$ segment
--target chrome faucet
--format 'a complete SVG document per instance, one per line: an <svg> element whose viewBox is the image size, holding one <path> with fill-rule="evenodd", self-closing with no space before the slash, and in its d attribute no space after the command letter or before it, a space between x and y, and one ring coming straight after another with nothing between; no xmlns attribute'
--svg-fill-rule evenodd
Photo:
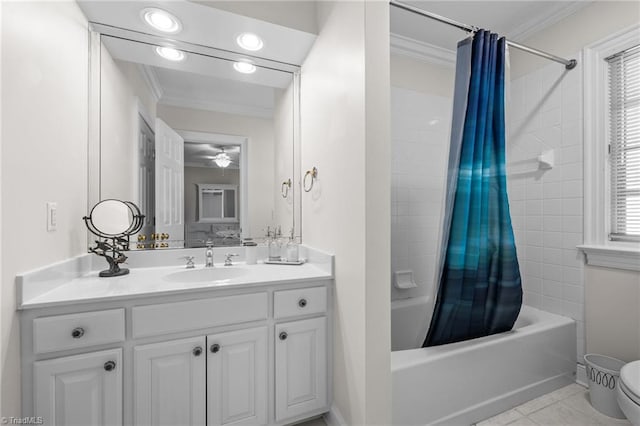
<svg viewBox="0 0 640 426"><path fill-rule="evenodd" d="M240 256L237 254L232 253L228 253L227 252L225 261L224 266L233 266L232 259L234 257Z"/></svg>
<svg viewBox="0 0 640 426"><path fill-rule="evenodd" d="M213 244L209 239L206 243L205 259L205 267L209 268L210 267L214 267L213 250Z"/></svg>
<svg viewBox="0 0 640 426"><path fill-rule="evenodd" d="M194 269L195 267L194 261L195 257L196 256L184 256L184 258L186 261L186 269Z"/></svg>

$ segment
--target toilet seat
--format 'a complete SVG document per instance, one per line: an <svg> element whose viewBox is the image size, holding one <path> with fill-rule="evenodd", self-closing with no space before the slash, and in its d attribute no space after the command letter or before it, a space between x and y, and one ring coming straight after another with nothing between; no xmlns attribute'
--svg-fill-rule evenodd
<svg viewBox="0 0 640 426"><path fill-rule="evenodd" d="M623 366L620 372L620 387L628 397L638 405L640 406L640 361L634 361Z"/></svg>
<svg viewBox="0 0 640 426"><path fill-rule="evenodd" d="M617 401L620 408L625 415L634 426L640 426L640 361L634 361L622 367L616 390L617 394Z"/></svg>

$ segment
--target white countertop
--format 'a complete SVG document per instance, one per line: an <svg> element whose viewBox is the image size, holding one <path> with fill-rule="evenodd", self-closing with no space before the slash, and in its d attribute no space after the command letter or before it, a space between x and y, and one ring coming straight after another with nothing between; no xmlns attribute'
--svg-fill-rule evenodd
<svg viewBox="0 0 640 426"><path fill-rule="evenodd" d="M153 267L132 267L129 274L117 277L99 277L97 270L86 270L87 259L86 255L17 276L18 296L17 305L20 310L94 302L121 300L129 298L179 294L215 289L221 289L252 287L265 284L312 281L333 278L333 257L329 255L312 255L320 262L308 262L302 265L268 265L261 263L250 265L240 262L228 267L216 263L213 270L241 269L242 274L236 277L214 281L184 282L172 281L166 277L179 271L193 271L204 268L202 264L196 264L196 269L186 269L184 265Z"/></svg>
<svg viewBox="0 0 640 426"><path fill-rule="evenodd" d="M94 271L87 275L76 278L32 299L23 301L19 309L28 309L58 305L102 301L109 301L140 296L155 296L178 292L182 293L217 288L237 288L277 282L281 283L290 282L296 282L331 278L331 274L313 264L305 264L296 266L284 265L268 265L260 264L252 265L238 264L230 267L216 265L215 268L232 268L241 269L246 273L239 277L214 281L192 282L173 282L166 279L167 275L181 271L186 271L185 267L136 268L131 270L129 274L123 276L103 278L98 276L98 272Z"/></svg>

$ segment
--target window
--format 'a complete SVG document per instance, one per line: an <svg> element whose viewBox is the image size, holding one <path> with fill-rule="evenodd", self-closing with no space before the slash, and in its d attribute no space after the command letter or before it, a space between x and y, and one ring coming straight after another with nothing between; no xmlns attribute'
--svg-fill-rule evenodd
<svg viewBox="0 0 640 426"><path fill-rule="evenodd" d="M585 254L589 265L640 271L640 44L640 23L610 35L585 47L582 53L583 79L584 193L584 243L578 246Z"/></svg>
<svg viewBox="0 0 640 426"><path fill-rule="evenodd" d="M610 228L609 239L613 241L640 241L640 44L606 58L608 73L609 109L609 154L610 186Z"/></svg>

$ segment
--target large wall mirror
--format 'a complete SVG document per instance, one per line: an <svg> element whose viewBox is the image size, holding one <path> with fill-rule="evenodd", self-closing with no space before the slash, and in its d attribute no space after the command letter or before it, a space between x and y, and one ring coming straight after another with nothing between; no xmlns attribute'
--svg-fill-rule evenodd
<svg viewBox="0 0 640 426"><path fill-rule="evenodd" d="M205 5L184 1L154 3L146 2L102 2L89 1L79 3L91 22L91 106L89 196L91 204L106 199L130 200L137 204L145 216L144 226L131 245L132 249L201 247L208 243L218 246L238 246L247 238L261 239L269 226L300 237L300 181L298 124L299 66L315 39L315 35L216 9L214 1ZM239 47L242 35L249 33L249 49L264 45L259 52ZM148 15L159 8L159 16ZM164 34L169 29L175 34Z"/></svg>

